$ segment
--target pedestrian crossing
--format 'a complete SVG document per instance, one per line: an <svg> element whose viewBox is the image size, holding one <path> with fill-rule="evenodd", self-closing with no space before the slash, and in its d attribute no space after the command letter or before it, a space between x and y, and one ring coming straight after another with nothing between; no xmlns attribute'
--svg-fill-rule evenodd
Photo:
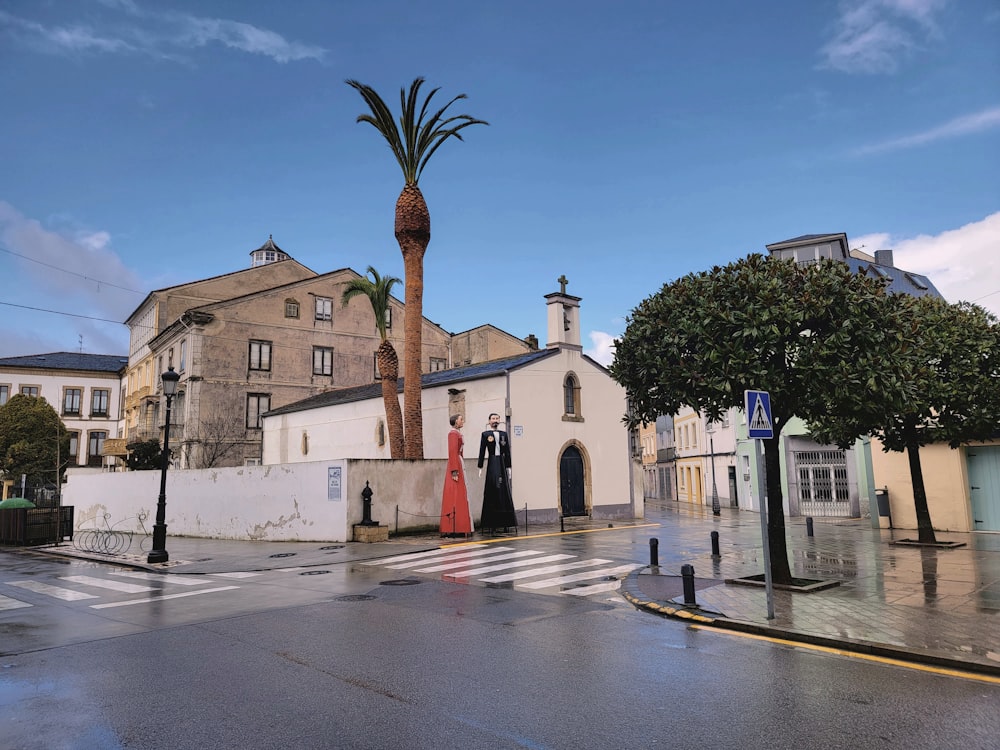
<svg viewBox="0 0 1000 750"><path fill-rule="evenodd" d="M120 570L107 572L107 578L90 575L76 575L58 576L46 581L28 579L0 582L0 612L32 607L50 600L66 602L96 601L85 606L91 609L100 610L144 604L159 601L211 594L239 589L237 585L214 585L222 583L210 576L165 575L146 572ZM114 601L103 601L113 596ZM187 590L175 591L176 587Z"/></svg>
<svg viewBox="0 0 1000 750"><path fill-rule="evenodd" d="M642 566L638 564L620 564L608 559L592 558L583 559L571 554L488 545L476 545L445 548L366 561L364 565L428 575L438 574L444 581L489 584L509 584L515 589L544 593L582 597L616 591L627 574Z"/></svg>

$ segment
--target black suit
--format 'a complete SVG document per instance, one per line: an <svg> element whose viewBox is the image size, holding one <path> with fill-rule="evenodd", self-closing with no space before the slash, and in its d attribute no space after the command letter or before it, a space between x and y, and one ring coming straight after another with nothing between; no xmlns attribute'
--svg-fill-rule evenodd
<svg viewBox="0 0 1000 750"><path fill-rule="evenodd" d="M511 463L510 443L507 432L488 430L482 433L478 461L478 467L482 470L485 460L487 470L480 524L480 529L517 528L517 521L512 498L508 474Z"/></svg>

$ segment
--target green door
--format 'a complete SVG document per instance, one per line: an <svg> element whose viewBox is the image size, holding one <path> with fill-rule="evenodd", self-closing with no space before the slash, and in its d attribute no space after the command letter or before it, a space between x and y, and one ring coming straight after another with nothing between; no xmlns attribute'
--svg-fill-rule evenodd
<svg viewBox="0 0 1000 750"><path fill-rule="evenodd" d="M970 488L970 499L974 531L1000 531L1000 446L979 446L966 448L967 463Z"/></svg>

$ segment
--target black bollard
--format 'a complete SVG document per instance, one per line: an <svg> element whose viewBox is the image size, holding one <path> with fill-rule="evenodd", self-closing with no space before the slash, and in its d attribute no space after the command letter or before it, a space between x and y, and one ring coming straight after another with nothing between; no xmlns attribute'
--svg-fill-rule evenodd
<svg viewBox="0 0 1000 750"><path fill-rule="evenodd" d="M650 567L658 567L658 538L652 538L649 540L650 554Z"/></svg>
<svg viewBox="0 0 1000 750"><path fill-rule="evenodd" d="M711 538L712 556L716 558L722 556L720 555L719 538L719 532L715 531L711 531Z"/></svg>
<svg viewBox="0 0 1000 750"><path fill-rule="evenodd" d="M565 532L564 523L564 516L560 515L560 532Z"/></svg>
<svg viewBox="0 0 1000 750"><path fill-rule="evenodd" d="M813 526L813 521L812 517L806 517L806 528L808 537L814 537Z"/></svg>
<svg viewBox="0 0 1000 750"><path fill-rule="evenodd" d="M686 564L681 567L684 601L685 606L697 605L695 594L694 575L694 568L691 564Z"/></svg>

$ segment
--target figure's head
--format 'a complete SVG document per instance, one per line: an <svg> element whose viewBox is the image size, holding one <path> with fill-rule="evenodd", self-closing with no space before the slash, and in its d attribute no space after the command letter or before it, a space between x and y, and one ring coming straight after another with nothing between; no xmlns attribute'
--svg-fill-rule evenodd
<svg viewBox="0 0 1000 750"><path fill-rule="evenodd" d="M464 418L461 414L457 414L451 416L449 420L451 426L460 429L464 424Z"/></svg>
<svg viewBox="0 0 1000 750"><path fill-rule="evenodd" d="M499 414L495 413L490 413L488 421L491 429L495 429L498 427L500 420Z"/></svg>

